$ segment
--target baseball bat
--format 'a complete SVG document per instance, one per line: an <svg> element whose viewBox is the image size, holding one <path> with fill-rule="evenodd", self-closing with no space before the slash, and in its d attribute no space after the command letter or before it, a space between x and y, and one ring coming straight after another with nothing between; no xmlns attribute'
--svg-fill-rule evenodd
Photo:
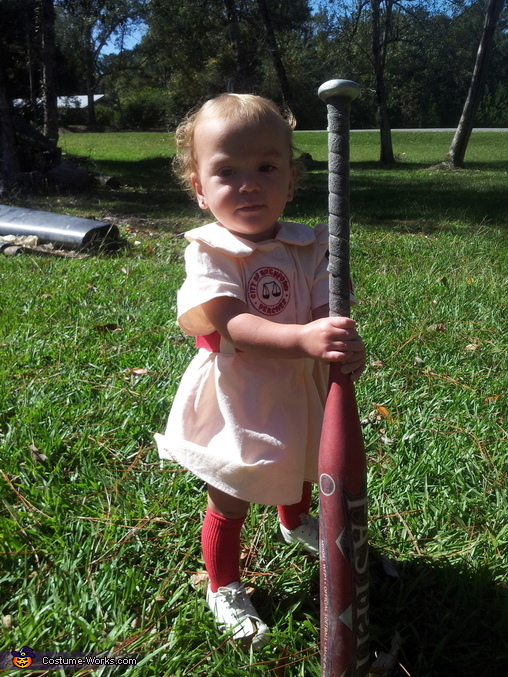
<svg viewBox="0 0 508 677"><path fill-rule="evenodd" d="M366 494L366 457L353 384L349 376L341 373L341 364L332 362L319 451L320 533L320 607L321 629L321 676L326 677L365 677L369 668L367 499ZM356 83L346 80L331 80L320 86L318 94L326 102L328 111L329 183L329 257L330 315L350 316L349 222L350 218L349 193L349 122L351 102L358 94L359 88Z"/></svg>

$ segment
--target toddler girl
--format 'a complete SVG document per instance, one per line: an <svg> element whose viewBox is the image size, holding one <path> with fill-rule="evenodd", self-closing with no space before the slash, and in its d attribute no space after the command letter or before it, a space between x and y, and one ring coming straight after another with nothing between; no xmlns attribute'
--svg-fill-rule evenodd
<svg viewBox="0 0 508 677"><path fill-rule="evenodd" d="M277 505L281 533L286 543L298 543L310 553L318 554L318 519L309 515L312 482L317 481L317 460L329 362L342 362L342 370L356 380L364 368L366 350L351 318L328 317L327 228L278 221L287 202L292 200L296 175L292 142L293 119L283 116L273 102L254 95L222 94L189 116L177 129L177 167L181 178L197 199L200 208L210 210L217 221L186 233L186 278L178 294L178 323L184 332L197 337L198 352L184 374L172 406L165 435L156 435L160 458L175 460L208 484L208 504L202 531L203 556L209 577L207 601L220 627L231 631L235 639L252 641L254 649L266 643L268 630L251 603L239 578L240 533L250 502Z"/></svg>

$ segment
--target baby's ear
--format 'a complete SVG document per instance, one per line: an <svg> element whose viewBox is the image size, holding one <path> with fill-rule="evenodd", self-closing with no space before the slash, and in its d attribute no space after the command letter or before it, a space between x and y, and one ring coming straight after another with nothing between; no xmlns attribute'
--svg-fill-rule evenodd
<svg viewBox="0 0 508 677"><path fill-rule="evenodd" d="M198 203L199 207L202 209L208 209L208 206L205 195L203 194L202 187L201 183L199 179L199 175L196 173L192 173L190 178Z"/></svg>
<svg viewBox="0 0 508 677"><path fill-rule="evenodd" d="M297 171L296 167L294 165L291 167L290 174L290 178L288 187L287 200L289 202L293 201L295 186Z"/></svg>

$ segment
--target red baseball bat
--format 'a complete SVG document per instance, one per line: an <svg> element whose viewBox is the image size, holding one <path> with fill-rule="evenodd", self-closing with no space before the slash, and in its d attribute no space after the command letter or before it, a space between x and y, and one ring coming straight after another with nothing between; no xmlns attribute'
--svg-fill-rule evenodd
<svg viewBox="0 0 508 677"><path fill-rule="evenodd" d="M342 374L340 363L330 365L330 377L319 452L320 532L321 673L323 677L365 677L369 670L367 501L366 492L366 457L353 384L349 376ZM350 316L349 212L349 121L351 102L359 92L358 84L347 80L331 80L320 86L319 95L327 104L328 112L329 177L329 231L330 315Z"/></svg>

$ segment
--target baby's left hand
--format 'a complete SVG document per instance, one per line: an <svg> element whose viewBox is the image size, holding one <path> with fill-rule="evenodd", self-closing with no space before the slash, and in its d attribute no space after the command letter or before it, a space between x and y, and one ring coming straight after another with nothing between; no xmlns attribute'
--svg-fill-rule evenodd
<svg viewBox="0 0 508 677"><path fill-rule="evenodd" d="M351 381L356 381L364 371L366 363L366 350L362 339L359 335L355 342L354 350L350 351L346 349L342 360L341 359L342 365L341 371L345 374L350 374Z"/></svg>

